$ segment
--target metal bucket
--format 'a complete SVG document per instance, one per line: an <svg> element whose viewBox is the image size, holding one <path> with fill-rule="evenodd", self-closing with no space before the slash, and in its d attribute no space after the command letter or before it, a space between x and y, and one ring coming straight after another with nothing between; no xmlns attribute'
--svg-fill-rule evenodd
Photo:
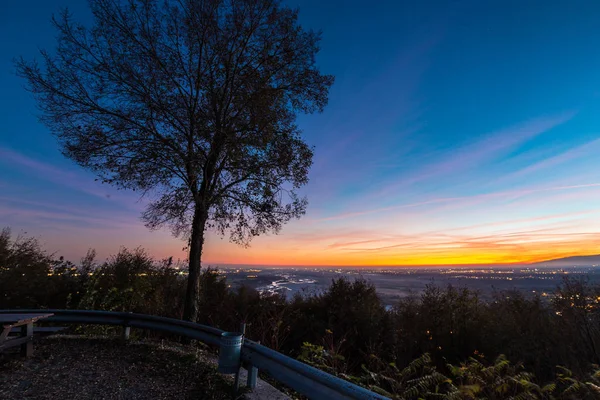
<svg viewBox="0 0 600 400"><path fill-rule="evenodd" d="M241 333L229 332L225 332L221 335L218 368L219 373L232 374L237 373L240 366L240 358L243 336Z"/></svg>

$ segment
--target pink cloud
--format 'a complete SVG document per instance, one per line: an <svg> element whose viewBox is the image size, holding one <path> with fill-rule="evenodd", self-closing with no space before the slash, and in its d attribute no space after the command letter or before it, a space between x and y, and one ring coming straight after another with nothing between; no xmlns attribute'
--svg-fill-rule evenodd
<svg viewBox="0 0 600 400"><path fill-rule="evenodd" d="M532 245L550 242L560 242L561 246L569 247L579 241L587 243L591 240L600 240L600 233L596 232L560 233L553 233L525 231L507 235L473 236L450 236L445 238L437 237L426 237L422 235L415 235L413 240L386 246L342 249L354 253L377 253L395 251L399 251L403 253L413 255L421 253L425 255L433 254L438 250L475 249L481 249L491 251L505 251L509 249L513 251L532 249Z"/></svg>

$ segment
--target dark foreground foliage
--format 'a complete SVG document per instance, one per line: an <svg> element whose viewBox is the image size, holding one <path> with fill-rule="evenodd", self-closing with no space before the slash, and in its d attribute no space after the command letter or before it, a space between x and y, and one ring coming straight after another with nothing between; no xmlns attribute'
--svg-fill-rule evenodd
<svg viewBox="0 0 600 400"><path fill-rule="evenodd" d="M475 291L465 288L429 286L422 293L402 299L390 310L386 310L377 295L374 286L365 280L336 279L324 292L313 295L299 295L290 301L278 295L262 295L247 286L232 290L222 276L211 268L202 272L198 322L229 330L238 330L240 322L247 322L247 336L272 348L378 391L402 398L539 398L543 399L598 398L600 352L600 287L589 285L586 280L567 279L556 291L552 301L514 291L496 293L492 301L483 301ZM181 318L185 281L167 261L156 262L141 249L132 251L124 249L101 265L94 266L92 251L77 266L49 255L31 238L13 238L6 229L0 236L0 308L77 308L128 311Z"/></svg>

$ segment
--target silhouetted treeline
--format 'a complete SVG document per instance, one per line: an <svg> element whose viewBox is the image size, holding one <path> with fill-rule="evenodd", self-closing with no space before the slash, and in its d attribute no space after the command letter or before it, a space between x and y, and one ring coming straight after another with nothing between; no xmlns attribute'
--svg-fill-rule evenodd
<svg viewBox="0 0 600 400"><path fill-rule="evenodd" d="M241 322L246 322L248 337L277 350L359 383L395 393L391 382L400 382L411 374L443 371L457 382L467 382L498 367L499 374L506 374L511 364L511 379L518 379L520 368L533 374L528 379L539 384L560 378L572 385L569 375L585 378L600 360L600 287L589 285L585 279L566 279L550 301L515 291L495 293L492 301L481 300L476 291L466 288L429 286L421 293L402 299L390 310L386 310L372 284L363 279L335 279L323 293L295 296L290 302L280 295L265 295L245 286L232 290L223 276L212 269L204 269L201 279L199 322L228 330L238 330ZM140 249L132 251L124 249L100 265L94 265L94 252L90 251L78 266L47 254L33 238L11 238L10 231L4 230L0 235L0 308L73 308L129 311L180 318L182 314L185 281L176 269L170 268L170 260L155 261ZM473 376L460 376L461 371L472 371ZM359 376L368 377L369 382L360 381ZM376 382L379 373L386 378Z"/></svg>

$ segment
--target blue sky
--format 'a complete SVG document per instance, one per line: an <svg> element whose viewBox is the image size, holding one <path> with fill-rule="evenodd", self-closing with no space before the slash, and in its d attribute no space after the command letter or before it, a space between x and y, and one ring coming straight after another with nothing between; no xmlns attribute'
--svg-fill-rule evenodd
<svg viewBox="0 0 600 400"><path fill-rule="evenodd" d="M555 256L598 253L600 212L600 134L600 3L593 1L555 2L527 1L369 2L355 1L287 2L299 8L303 26L324 31L319 61L322 71L337 76L324 114L299 117L306 140L316 148L310 184L302 190L310 199L307 216L286 226L280 235L257 238L250 249L240 248L210 234L204 258L208 263L309 264L338 264L343 265L520 262ZM89 9L83 0L9 2L0 8L0 105L0 224L41 237L47 248L77 261L89 247L95 247L102 258L117 251L120 246L143 246L158 257L173 255L184 259L183 244L167 232L148 232L138 218L145 204L132 193L120 192L95 182L93 176L62 157L54 139L36 119L35 103L14 74L13 57L35 58L38 47L52 49L55 37L49 21L52 13L67 5L78 20L90 21Z"/></svg>

